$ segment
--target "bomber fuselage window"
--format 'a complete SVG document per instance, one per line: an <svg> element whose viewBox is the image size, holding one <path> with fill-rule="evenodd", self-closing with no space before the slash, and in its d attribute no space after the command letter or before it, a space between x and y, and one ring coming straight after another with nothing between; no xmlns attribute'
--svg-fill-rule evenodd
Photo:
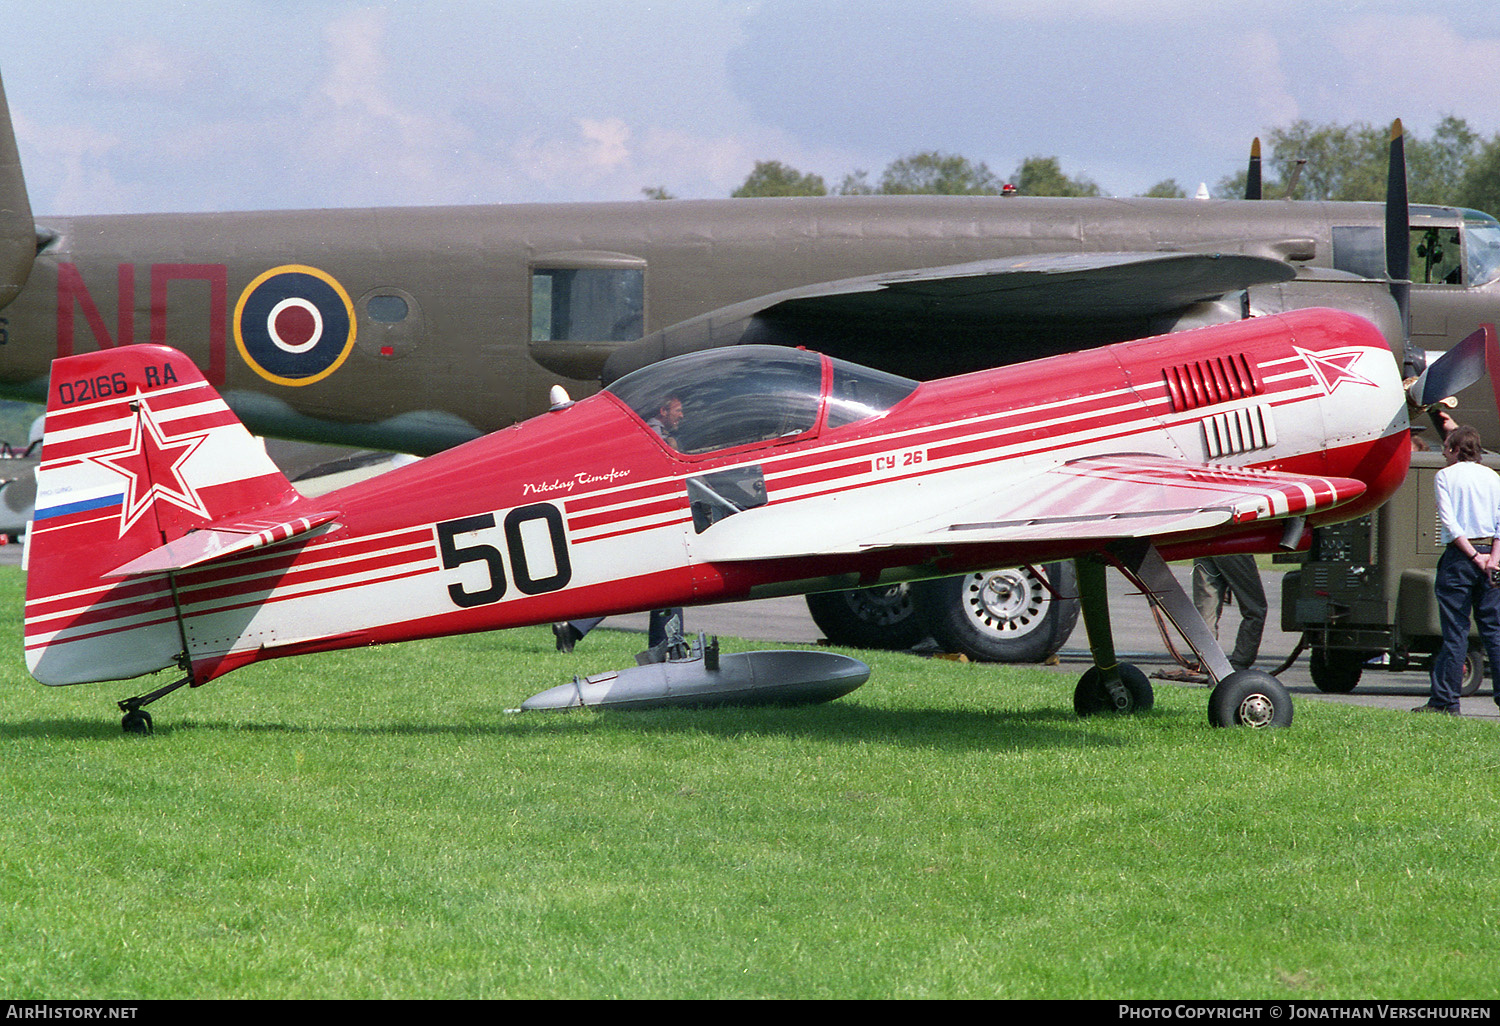
<svg viewBox="0 0 1500 1026"><path fill-rule="evenodd" d="M641 338L643 331L645 272L634 268L536 268L532 275L532 341L628 341Z"/></svg>
<svg viewBox="0 0 1500 1026"><path fill-rule="evenodd" d="M370 297L366 302L367 313L372 320L387 324L399 323L407 318L409 311L408 303L400 295L386 294L378 294Z"/></svg>

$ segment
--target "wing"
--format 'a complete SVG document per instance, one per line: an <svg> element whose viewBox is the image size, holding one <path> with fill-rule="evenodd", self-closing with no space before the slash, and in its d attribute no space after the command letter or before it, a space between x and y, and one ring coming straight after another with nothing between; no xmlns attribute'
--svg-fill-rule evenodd
<svg viewBox="0 0 1500 1026"><path fill-rule="evenodd" d="M982 501L919 525L912 525L866 541L863 547L941 543L985 543L1072 538L1145 538L1310 514L1341 506L1366 491L1363 481L1203 465L1154 455L1083 458L1046 471L1028 485L1023 499Z"/></svg>
<svg viewBox="0 0 1500 1026"><path fill-rule="evenodd" d="M773 293L676 324L616 351L606 363L602 380L607 384L630 371L673 355L725 345L759 343L801 346L901 373L913 362L924 379L1036 357L1049 352L1149 335L1153 321L1250 286L1288 281L1296 274L1284 259L1250 254L1173 252L1052 254L989 260L845 279ZM946 365L937 358L942 353L956 354Z"/></svg>
<svg viewBox="0 0 1500 1026"><path fill-rule="evenodd" d="M1084 458L997 482L991 479L984 495L955 506L944 503L941 512L895 524L878 522L879 512L864 516L804 510L799 503L773 504L740 514L710 528L695 541L695 553L708 560L729 561L868 551L880 548L934 545L988 544L1075 539L1155 538L1326 511L1347 503L1366 491L1363 481L1197 464L1169 457L1128 455ZM849 523L865 524L863 533L850 533Z"/></svg>

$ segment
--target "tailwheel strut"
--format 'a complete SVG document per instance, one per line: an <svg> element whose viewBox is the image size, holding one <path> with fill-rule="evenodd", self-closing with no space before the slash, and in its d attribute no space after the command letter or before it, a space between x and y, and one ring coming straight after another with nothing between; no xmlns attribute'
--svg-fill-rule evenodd
<svg viewBox="0 0 1500 1026"><path fill-rule="evenodd" d="M153 723L150 714L145 711L143 707L192 682L192 676L185 677L145 695L120 700L117 705L123 714L122 729L127 733L147 735L153 733Z"/></svg>

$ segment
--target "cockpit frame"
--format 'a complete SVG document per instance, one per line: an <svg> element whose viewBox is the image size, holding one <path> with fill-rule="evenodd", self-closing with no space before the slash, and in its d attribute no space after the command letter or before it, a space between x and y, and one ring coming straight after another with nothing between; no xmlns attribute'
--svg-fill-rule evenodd
<svg viewBox="0 0 1500 1026"><path fill-rule="evenodd" d="M879 417L898 405L919 386L916 381L802 349L747 344L692 353L642 368L612 383L604 391L633 414L678 458L696 460L799 441Z"/></svg>

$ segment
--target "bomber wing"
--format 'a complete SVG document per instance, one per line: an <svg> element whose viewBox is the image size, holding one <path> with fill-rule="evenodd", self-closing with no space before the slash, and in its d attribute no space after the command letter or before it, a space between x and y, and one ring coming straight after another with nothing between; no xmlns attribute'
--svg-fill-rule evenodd
<svg viewBox="0 0 1500 1026"><path fill-rule="evenodd" d="M666 357L718 346L755 343L801 346L924 379L1152 333L1152 323L1248 287L1289 281L1297 275L1289 263L1275 257L1238 253L1167 252L1050 254L987 260L865 276L794 288L726 307L663 329L614 352L604 366L604 383Z"/></svg>

